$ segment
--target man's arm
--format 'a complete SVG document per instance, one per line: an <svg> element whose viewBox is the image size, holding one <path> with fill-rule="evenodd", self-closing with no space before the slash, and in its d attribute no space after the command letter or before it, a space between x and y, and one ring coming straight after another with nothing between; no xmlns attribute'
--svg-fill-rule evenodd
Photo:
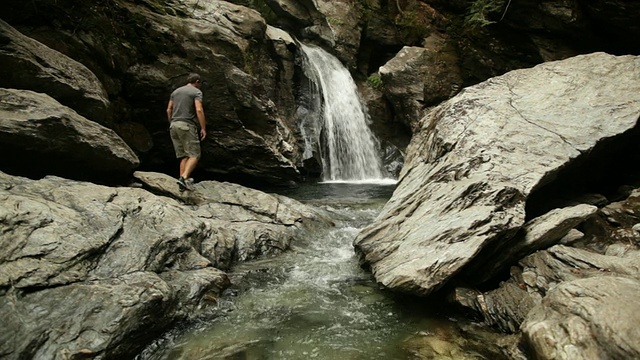
<svg viewBox="0 0 640 360"><path fill-rule="evenodd" d="M166 112L167 112L167 118L169 122L171 122L173 107L174 104L172 99L171 99L168 104Z"/></svg>
<svg viewBox="0 0 640 360"><path fill-rule="evenodd" d="M195 100L195 105L196 113L200 126L200 139L201 141L205 139L206 135L206 123L204 111L202 103L202 101L198 99Z"/></svg>

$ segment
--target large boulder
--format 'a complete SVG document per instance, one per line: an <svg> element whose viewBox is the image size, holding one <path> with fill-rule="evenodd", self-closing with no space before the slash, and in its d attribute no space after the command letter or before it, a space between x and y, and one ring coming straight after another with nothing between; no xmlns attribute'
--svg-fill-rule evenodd
<svg viewBox="0 0 640 360"><path fill-rule="evenodd" d="M640 321L637 309L640 290L640 281L634 279L608 276L601 276L563 283L552 290L538 307L533 309L522 326L524 338L532 349L536 359L600 359L604 358L621 359L640 358L640 329L637 325Z"/></svg>
<svg viewBox="0 0 640 360"><path fill-rule="evenodd" d="M148 20L152 30L158 33L166 33L166 29L172 29L173 41L180 44L187 56L182 54L160 55L151 63L133 65L127 70L128 82L124 89L130 102L147 104L137 112L154 135L153 159L173 162L173 151L167 131L166 117L163 113L171 90L185 83L185 69L200 73L204 80L204 106L210 136L202 143L203 155L199 165L200 170L233 180L281 185L301 180L297 164L293 122L288 116L286 104L293 102L292 97L283 94L291 93L280 73L276 69L285 68L287 47L280 47L281 40L271 32L267 35L267 25L256 11L222 1L212 1L199 5L194 0L193 18L183 18L158 13L129 4L128 11ZM271 51L279 55L272 58ZM279 110L276 104L283 105Z"/></svg>
<svg viewBox="0 0 640 360"><path fill-rule="evenodd" d="M0 240L0 312L4 320L0 343L0 353L9 359L30 358L69 358L98 355L112 359L130 357L173 324L212 307L211 301L228 285L227 275L210 266L211 262L197 252L200 241L207 237L209 229L196 217L172 200L155 196L141 189L112 188L51 177L35 181L0 174L2 207L0 217L3 230Z"/></svg>
<svg viewBox="0 0 640 360"><path fill-rule="evenodd" d="M549 62L530 69L514 71L469 88L431 111L424 118L407 151L407 161L402 171L398 187L376 221L357 236L354 244L362 259L371 269L377 281L390 289L422 295L427 295L439 289L462 271L471 261L485 263L494 253L482 249L502 246L523 239L514 237L529 218L546 213L549 209L539 203L528 215L524 210L529 196L565 179L572 178L579 180L568 185L576 190L588 180L574 165L590 165L589 158L606 157L607 151L626 149L632 154L637 151L637 142L633 136L640 112L640 76L637 70L640 65L640 58L632 56L615 57L600 52L556 62ZM600 166L616 164L610 160L598 162ZM610 176L615 175L603 168L597 168ZM506 265L519 259L505 259ZM473 266L474 273L482 271Z"/></svg>
<svg viewBox="0 0 640 360"><path fill-rule="evenodd" d="M136 173L155 191L166 195L159 196L141 188L109 187L52 177L36 181L0 173L0 224L3 230L0 234L0 316L3 320L3 330L0 334L0 354L8 359L100 357L106 359L131 358L158 336L179 322L214 314L216 299L229 284L226 274L219 270L239 261L282 253L309 226L331 224L325 217L311 208L290 199L266 194L236 185L211 182L197 184L193 193L180 193L174 179L162 174Z"/></svg>
<svg viewBox="0 0 640 360"><path fill-rule="evenodd" d="M84 65L22 34L0 19L0 87L30 90L41 93L48 94L63 104L73 109L86 118L104 124L108 122L109 116L108 112L109 104L108 97L104 88L96 76Z"/></svg>
<svg viewBox="0 0 640 360"><path fill-rule="evenodd" d="M49 174L54 174L71 178L104 182L127 179L139 163L137 156L129 147L114 131L87 119L47 95L26 90L0 89L0 148L5 155L0 161L2 169L18 174L39 177Z"/></svg>
<svg viewBox="0 0 640 360"><path fill-rule="evenodd" d="M225 269L234 263L252 259L262 256L270 256L280 254L289 248L293 240L301 235L301 231L315 224L332 225L327 215L291 199L281 196L267 193L231 183L212 181L206 181L195 184L193 191L180 192L175 179L163 174L138 171L133 175L152 191L173 197L193 206L196 215L203 219L207 219L212 230L209 238L202 241L202 253L214 263L216 267Z"/></svg>

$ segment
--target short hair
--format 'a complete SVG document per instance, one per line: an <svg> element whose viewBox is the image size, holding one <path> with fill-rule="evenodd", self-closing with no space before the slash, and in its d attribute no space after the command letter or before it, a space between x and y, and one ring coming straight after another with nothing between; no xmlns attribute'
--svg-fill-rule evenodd
<svg viewBox="0 0 640 360"><path fill-rule="evenodd" d="M191 84L196 83L196 82L201 80L201 78L199 74L195 73L191 73L187 78L187 82Z"/></svg>

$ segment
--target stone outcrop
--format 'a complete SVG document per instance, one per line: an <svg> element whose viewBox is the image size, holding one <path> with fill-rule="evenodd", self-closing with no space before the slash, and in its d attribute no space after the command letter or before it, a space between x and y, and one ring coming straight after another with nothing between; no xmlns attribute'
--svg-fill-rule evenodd
<svg viewBox="0 0 640 360"><path fill-rule="evenodd" d="M0 162L0 167L6 171L40 177L50 174L102 182L121 181L128 178L139 163L137 156L129 147L114 131L87 119L47 95L26 90L0 89L0 148L4 154Z"/></svg>
<svg viewBox="0 0 640 360"><path fill-rule="evenodd" d="M104 124L108 123L109 113L109 103L106 91L98 79L86 66L51 48L22 34L0 19L0 87L30 90L41 93L48 94L61 103L73 109L86 118Z"/></svg>
<svg viewBox="0 0 640 360"><path fill-rule="evenodd" d="M337 0L303 1L281 0L268 0L267 2L272 9L279 17L278 21L283 27L304 39L320 44L325 48L332 49L336 56L349 67L355 66L357 60L362 28L359 24L362 15L355 3L351 1Z"/></svg>
<svg viewBox="0 0 640 360"><path fill-rule="evenodd" d="M587 359L610 358L630 359L640 357L640 330L637 325L640 320L637 310L640 281L632 279L608 276L600 276L563 283L552 289L539 306L533 309L522 326L524 336L536 355L536 359Z"/></svg>
<svg viewBox="0 0 640 360"><path fill-rule="evenodd" d="M196 215L208 221L213 230L209 238L202 243L203 254L213 261L217 268L227 269L231 264L264 256L278 255L288 249L292 241L299 235L301 229L313 224L330 225L329 217L296 201L279 195L269 194L235 184L212 181L206 181L195 184L194 191L180 193L174 178L161 174L137 171L134 176L152 191L172 196L194 207Z"/></svg>
<svg viewBox="0 0 640 360"><path fill-rule="evenodd" d="M596 53L508 73L467 89L427 114L410 146L397 190L375 223L361 231L354 243L364 263L370 267L378 282L396 291L427 295L439 290L447 290L449 299L480 317L486 324L516 335L522 330L522 347L531 357L549 359L616 357L633 359L639 351L633 309L637 304L640 253L637 228L638 196L637 190L623 201L606 205L611 200L625 195L620 191L609 191L606 196L590 193L594 188L607 189L617 181L634 181L620 159L637 153L638 122L640 115L640 99L637 94L639 57Z"/></svg>
<svg viewBox="0 0 640 360"><path fill-rule="evenodd" d="M543 56L554 56L558 49L566 49L572 51L582 51L600 47L615 53L626 53L634 46L623 39L640 35L640 27L638 23L640 19L640 5L632 1L616 0L603 0L593 1L583 0L571 2L556 0L542 3L530 0L520 2L509 8L504 18L505 22L511 27L518 29L524 29L539 47Z"/></svg>
<svg viewBox="0 0 640 360"><path fill-rule="evenodd" d="M451 97L461 89L463 82L458 65L458 58L449 41L434 35L427 39L425 47L404 47L395 57L378 69L382 81L385 96L391 103L396 114L396 120L402 122L410 128L416 130L418 120L422 118L426 109Z"/></svg>
<svg viewBox="0 0 640 360"><path fill-rule="evenodd" d="M331 224L324 216L297 202L231 184L209 182L197 184L195 192L180 194L174 180L163 174L137 173L138 178L168 196L159 196L139 188L109 187L51 177L36 181L0 173L0 224L3 230L0 239L0 314L3 320L3 330L0 334L0 354L8 359L29 358L76 358L80 357L125 358L138 353L147 344L176 323L213 313L216 298L230 283L223 269L238 261L282 253L304 228Z"/></svg>
<svg viewBox="0 0 640 360"><path fill-rule="evenodd" d="M557 288L583 279L607 277L628 279L636 281L640 278L640 237L636 230L640 194L636 189L624 200L606 205L579 225L578 236L571 239L571 246L557 245L525 257L510 269L510 278L500 283L498 288L483 292L470 288L458 287L450 295L451 300L474 313L486 323L509 333L518 333L519 329L537 329L535 336L525 336L523 340L534 356L548 358L551 350L558 354L558 358L590 358L581 339L554 333L553 326L545 326L558 321L553 312L560 311L564 319L570 319L573 315L561 307L554 304L555 300L547 300L547 296L555 292ZM610 313L598 319L593 325L586 328L578 322L561 321L563 327L570 333L585 338L592 336L598 337L597 345L589 347L603 353L616 354L619 340L607 334L596 334L597 328L619 326L635 316L632 312L627 313L621 305L621 312L614 314ZM598 287L609 280L601 279L582 287L585 293L599 292ZM557 338L559 343L568 350L579 351L580 355L575 352L566 353L559 347L553 350L553 343L545 342L543 338ZM583 301L578 294L574 299L563 299L566 303ZM637 306L637 299L630 299L623 305ZM613 285L610 290L617 292L621 289ZM583 304L581 308L588 309L590 304ZM631 343L638 343L630 336ZM639 351L632 347L630 351ZM540 323L534 326L529 325L533 323Z"/></svg>
<svg viewBox="0 0 640 360"><path fill-rule="evenodd" d="M2 19L37 43L18 35L3 45L8 51L23 54L10 56L12 67L22 64L46 77L16 79L11 69L2 79L13 83L0 86L30 89L46 93L91 119L112 127L137 153L146 169L166 170L175 164L167 131L164 111L170 90L183 83L186 72L200 71L208 81L205 90L205 106L211 129L207 140L201 168L208 176L250 183L284 184L301 180L302 153L295 115L297 91L294 43L285 44L265 30L269 24L283 28L301 40L319 43L339 57L362 81L396 57L403 47L420 50L422 64L416 68L420 76L403 75L410 83L389 79L385 97L375 101L393 104L391 111L381 117L373 116L373 122L389 122L382 129L405 124L416 125L424 109L456 93L460 86L471 85L513 69L596 50L605 50L620 54L636 52L637 46L626 37L637 32L637 6L623 1L580 1L570 4L560 1L510 3L508 9L494 6L484 16L495 24L476 27L464 18L469 14L468 3L460 1L361 2L343 1L297 1L275 0L260 2L241 0L200 2L196 0L138 1L117 0L99 4L79 3L69 0L34 2L7 0ZM77 101L73 104L58 98L53 92L42 88L43 84L48 88L55 85L58 93L85 103L93 98L100 107L106 89L110 105L105 112L86 112ZM69 71L54 71L71 59L87 67L95 76L68 79ZM87 80L98 88L77 92L75 85ZM62 62L51 58L55 50L69 57ZM44 44L53 52L39 45L16 47L16 42ZM262 11L264 16L247 7L253 6ZM7 35L16 31L3 26ZM384 139L386 131L377 134Z"/></svg>
<svg viewBox="0 0 640 360"><path fill-rule="evenodd" d="M431 111L422 119L421 128L411 142L398 187L376 221L360 233L354 243L363 260L371 269L378 282L390 289L422 295L427 295L441 288L472 262L487 262L490 254L482 249L512 245L526 220L525 207L528 197L535 191L555 181L560 171L575 163L582 163L602 150L598 145L616 137L621 138L635 128L640 110L638 71L640 58L632 56L617 57L601 53L596 53L562 61L545 63L532 69L514 71L469 88ZM505 261L515 263L518 258Z"/></svg>
<svg viewBox="0 0 640 360"><path fill-rule="evenodd" d="M160 55L150 63L133 65L126 71L130 81L125 89L129 100L135 103L152 104L153 108L146 106L148 113L143 115L151 123L148 127L152 129L163 129L154 138L156 156L172 159L172 147L167 133L166 116L162 113L172 89L184 84L186 69L200 73L206 83L203 87L205 112L207 116L209 136L202 144L203 156L198 169L225 178L278 185L300 180L293 132L295 128L287 110L294 106L286 106L293 101L285 81L294 75L276 71L293 60L286 59L287 46L281 47L281 37L268 38L266 22L258 13L250 9L221 1L207 2L199 5L194 1L185 5L194 7L193 15L187 19L169 15L158 14L136 6L127 6L130 13L147 19L155 32L164 33L167 28L174 29L174 42L178 43L189 56L185 57L178 54ZM280 54L272 59L271 51ZM193 64L193 57L200 59ZM185 28L185 22L191 25Z"/></svg>
<svg viewBox="0 0 640 360"><path fill-rule="evenodd" d="M366 76L381 71L397 62L405 62L400 57L410 48L428 54L435 44L430 39L446 39L446 47L438 48L435 54L441 55L421 59L422 66L417 68L415 74L408 70L394 71L402 80L388 76L384 84L386 100L393 104L395 122L415 125L423 115L414 113L455 95L459 89L519 68L527 68L543 62L565 59L576 55L600 51L619 55L628 54L639 55L635 35L639 30L638 5L627 1L596 1L582 0L569 2L561 0L539 1L470 1L432 0L395 2L363 1L363 35L360 44L358 71ZM420 87L421 79L425 80L424 95Z"/></svg>
<svg viewBox="0 0 640 360"><path fill-rule="evenodd" d="M488 249L489 254L478 257L482 259L489 259L479 263L473 263L469 265L469 270L465 271L465 275L474 282L481 283L490 279L498 274L500 269L506 268L516 259L520 259L533 252L541 249L545 249L563 240L569 231L581 224L597 212L598 208L592 205L581 204L575 206L554 209L525 223L519 233L515 235L513 239L503 245ZM477 272L473 269L481 269L481 272Z"/></svg>

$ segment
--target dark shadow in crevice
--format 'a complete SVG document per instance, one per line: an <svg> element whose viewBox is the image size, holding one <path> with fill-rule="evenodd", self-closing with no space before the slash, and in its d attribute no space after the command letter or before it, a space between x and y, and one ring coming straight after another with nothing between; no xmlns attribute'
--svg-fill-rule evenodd
<svg viewBox="0 0 640 360"><path fill-rule="evenodd" d="M609 202L621 200L625 195L624 188L630 186L640 186L640 127L637 126L623 134L603 140L588 153L584 153L562 169L549 175L541 181L543 185L534 190L528 197L525 209L527 221L544 214L553 209L589 202L585 198L593 194L603 195Z"/></svg>

